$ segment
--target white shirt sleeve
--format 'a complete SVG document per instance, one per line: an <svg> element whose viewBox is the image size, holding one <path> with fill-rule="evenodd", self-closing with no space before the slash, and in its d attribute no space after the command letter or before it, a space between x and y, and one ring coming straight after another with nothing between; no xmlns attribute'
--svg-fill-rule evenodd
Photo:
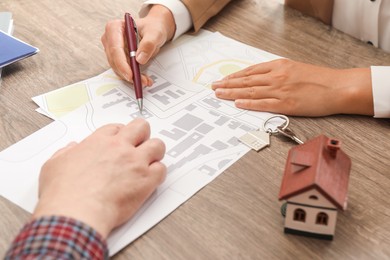
<svg viewBox="0 0 390 260"><path fill-rule="evenodd" d="M365 42L370 43L377 47L381 48L387 52L390 52L390 0L343 0L335 0L333 10L332 23L333 27Z"/></svg>
<svg viewBox="0 0 390 260"><path fill-rule="evenodd" d="M176 26L176 30L174 35L173 40L188 31L192 26L192 21L190 13L186 7L181 1L177 0L148 0L143 3L139 12L139 15L141 18L146 16L152 4L157 4L162 5L168 8L173 14Z"/></svg>
<svg viewBox="0 0 390 260"><path fill-rule="evenodd" d="M374 117L381 118L390 118L390 66L371 66L372 87L374 107Z"/></svg>

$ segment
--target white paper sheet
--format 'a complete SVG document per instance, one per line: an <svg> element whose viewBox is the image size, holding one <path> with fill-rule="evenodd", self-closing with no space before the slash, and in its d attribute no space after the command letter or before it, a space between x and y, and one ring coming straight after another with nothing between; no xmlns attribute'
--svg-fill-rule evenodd
<svg viewBox="0 0 390 260"><path fill-rule="evenodd" d="M215 35L199 38L204 44L191 39L180 47L172 48L160 56L156 60L145 72L155 80L153 87L144 90L144 117L151 124L152 136L162 139L167 147L164 162L168 169L168 175L165 181L131 220L116 230L109 236L108 243L111 256L155 225L198 191L210 182L247 152L250 149L238 142L237 138L250 130L257 129L270 114L237 109L233 102L220 100L215 97L213 91L203 86L214 77L219 78L225 72L221 69L219 74L215 64L230 65L219 61L233 61L230 57L215 52L219 50L228 53L228 46L224 49L213 44L231 43L231 47L246 54L240 61L256 61L245 59L257 55L256 60L267 60L273 56L254 49L248 46L228 39L220 35ZM55 151L72 141L80 141L100 126L109 123L126 123L140 115L132 89L116 77L111 70L78 84L86 90L87 103L69 113L65 113L52 123L0 153L0 194L28 211L32 212L37 201L38 178L41 166ZM51 114L56 103L44 96L34 98L44 110ZM193 55L203 52L205 56L198 60L199 57L189 57L187 50L194 50ZM172 73L180 67L186 76L181 79ZM190 81L186 77L195 77L198 84ZM173 59L173 54L167 55L169 51L176 53L177 59ZM214 48L205 51L207 45ZM211 67L204 63L209 62Z"/></svg>
<svg viewBox="0 0 390 260"><path fill-rule="evenodd" d="M149 66L143 68L146 75L148 68L164 71L164 75L170 78L188 80L205 87L210 88L210 83L223 77L231 73L242 69L250 65L275 59L280 57L226 37L219 33L212 33L202 29L197 36L184 35L175 41L167 45L163 48L158 56L151 61ZM97 76L32 98L34 102L38 104L40 108L39 112L54 119L56 119L99 96L109 89L114 87L119 78L110 70Z"/></svg>

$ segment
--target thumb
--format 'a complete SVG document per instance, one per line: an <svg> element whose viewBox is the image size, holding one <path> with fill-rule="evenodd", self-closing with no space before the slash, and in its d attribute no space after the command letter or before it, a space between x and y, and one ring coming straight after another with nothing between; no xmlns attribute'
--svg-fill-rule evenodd
<svg viewBox="0 0 390 260"><path fill-rule="evenodd" d="M136 56L138 63L142 64L146 64L152 57L158 53L160 49L166 42L166 37L163 32L159 29L155 29L151 31L150 30L146 33L143 33L143 36L139 44L139 45Z"/></svg>
<svg viewBox="0 0 390 260"><path fill-rule="evenodd" d="M139 47L137 51L136 58L137 62L142 65L147 63L155 52L157 48L157 43L146 37L144 37L140 42Z"/></svg>

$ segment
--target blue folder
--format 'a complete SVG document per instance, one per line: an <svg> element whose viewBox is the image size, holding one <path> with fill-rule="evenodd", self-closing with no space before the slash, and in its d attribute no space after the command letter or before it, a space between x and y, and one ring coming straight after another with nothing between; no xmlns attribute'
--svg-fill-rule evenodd
<svg viewBox="0 0 390 260"><path fill-rule="evenodd" d="M35 54L39 51L39 49L24 42L1 31L0 32L0 68Z"/></svg>

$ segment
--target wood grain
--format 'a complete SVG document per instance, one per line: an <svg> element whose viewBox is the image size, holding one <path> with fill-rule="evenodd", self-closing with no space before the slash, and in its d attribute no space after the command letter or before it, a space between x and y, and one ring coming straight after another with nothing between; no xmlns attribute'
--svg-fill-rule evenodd
<svg viewBox="0 0 390 260"><path fill-rule="evenodd" d="M390 257L390 169L390 120L359 116L339 115L320 118L291 117L291 127L300 138L307 139L322 134L342 140L342 148L352 158L352 169L349 187L349 202L347 211L339 213L335 237L332 242L283 234L283 219L280 214L280 203L277 198L284 166L288 151L293 145L290 141L273 137L272 146L258 153L250 152L157 225L114 257L116 259L297 259L382 259ZM0 91L0 150L4 149L51 122L48 118L36 113L31 97L96 75L109 68L100 40L106 21L121 18L125 11L136 13L143 1L127 0L97 1L1 0L0 11L12 11L14 18L15 36L40 48L40 53L10 66L4 70ZM219 16L210 20L205 28L212 31L218 31L232 38L284 57L309 63L337 68L366 67L372 65L390 65L390 55L288 8L275 1L261 0L237 0L225 8ZM1 197L0 202L0 253L4 253L12 239L30 215ZM6 174L5 169L0 169L1 174Z"/></svg>

